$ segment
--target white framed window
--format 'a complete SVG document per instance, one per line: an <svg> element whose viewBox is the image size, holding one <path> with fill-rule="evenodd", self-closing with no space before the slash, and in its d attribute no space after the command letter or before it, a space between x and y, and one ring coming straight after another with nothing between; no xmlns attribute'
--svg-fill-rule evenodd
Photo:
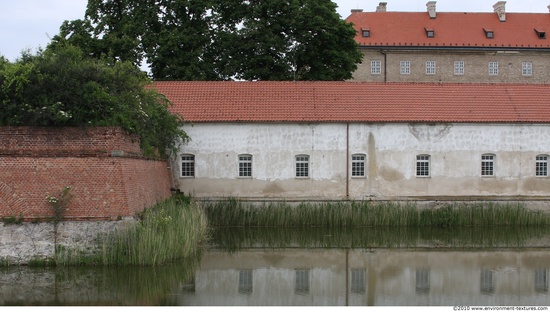
<svg viewBox="0 0 550 312"><path fill-rule="evenodd" d="M493 76L498 75L498 62L489 62L488 65L488 71L489 75Z"/></svg>
<svg viewBox="0 0 550 312"><path fill-rule="evenodd" d="M195 156L191 154L183 154L185 155L181 155L181 177L195 177Z"/></svg>
<svg viewBox="0 0 550 312"><path fill-rule="evenodd" d="M429 75L434 75L436 72L436 62L434 61L427 61L426 64L426 74Z"/></svg>
<svg viewBox="0 0 550 312"><path fill-rule="evenodd" d="M537 155L536 158L536 176L543 177L549 176L548 175L548 155Z"/></svg>
<svg viewBox="0 0 550 312"><path fill-rule="evenodd" d="M246 154L242 154L238 156L239 166L239 177L252 177L252 155Z"/></svg>
<svg viewBox="0 0 550 312"><path fill-rule="evenodd" d="M416 158L416 176L421 177L429 177L430 175L430 155L417 155Z"/></svg>
<svg viewBox="0 0 550 312"><path fill-rule="evenodd" d="M351 165L352 174L351 172L352 177L364 177L365 175L365 162L366 156L363 154L356 154L352 155L352 167Z"/></svg>
<svg viewBox="0 0 550 312"><path fill-rule="evenodd" d="M240 270L239 273L239 277L238 292L242 294L251 294L253 291L253 271L251 270Z"/></svg>
<svg viewBox="0 0 550 312"><path fill-rule="evenodd" d="M464 75L464 61L455 61L454 64L454 75Z"/></svg>
<svg viewBox="0 0 550 312"><path fill-rule="evenodd" d="M411 74L410 73L410 61L400 61L400 74L405 75Z"/></svg>
<svg viewBox="0 0 550 312"><path fill-rule="evenodd" d="M376 75L381 74L381 61L379 60L372 60L371 63L371 74Z"/></svg>
<svg viewBox="0 0 550 312"><path fill-rule="evenodd" d="M364 294L366 291L366 270L364 269L352 269L350 270L351 278L351 293L358 294Z"/></svg>
<svg viewBox="0 0 550 312"><path fill-rule="evenodd" d="M307 155L297 155L295 158L296 163L295 164L295 169L296 177L299 178L305 178L309 177L309 156Z"/></svg>
<svg viewBox="0 0 550 312"><path fill-rule="evenodd" d="M525 76L532 76L532 62L522 62L522 75Z"/></svg>
<svg viewBox="0 0 550 312"><path fill-rule="evenodd" d="M494 176L495 162L495 155L491 154L485 154L481 156L481 175L484 176Z"/></svg>
<svg viewBox="0 0 550 312"><path fill-rule="evenodd" d="M295 269L295 293L298 294L308 294L310 290L310 270L308 269Z"/></svg>

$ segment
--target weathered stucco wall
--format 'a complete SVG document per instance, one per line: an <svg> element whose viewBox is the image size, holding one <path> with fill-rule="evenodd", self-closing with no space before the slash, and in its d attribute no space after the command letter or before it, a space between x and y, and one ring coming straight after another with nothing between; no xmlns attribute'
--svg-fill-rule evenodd
<svg viewBox="0 0 550 312"><path fill-rule="evenodd" d="M546 143L550 138L550 125L539 124L349 124L324 123L320 124L216 124L198 123L191 127L184 128L193 140L182 147L173 167L173 172L177 186L182 192L194 194L198 197L221 197L234 196L250 198L321 199L416 199L424 197L437 198L467 198L518 199L527 197L531 200L546 199L550 194L550 178L535 176L535 160L537 155L550 153ZM310 176L306 178L295 178L295 156L301 154L310 155ZM252 178L238 178L238 154L250 154L253 158ZM181 154L195 154L195 178L181 177ZM366 155L364 177L351 177L351 157L354 153ZM420 154L430 155L430 177L416 177L416 156ZM487 177L481 176L481 154L495 154L494 175Z"/></svg>
<svg viewBox="0 0 550 312"><path fill-rule="evenodd" d="M54 216L53 211L45 196L60 197L60 192L64 187L71 186L70 192L73 196L63 217L67 219L91 220L96 219L113 219L132 215L170 196L171 178L166 161L148 159L142 155L139 144L139 139L118 128L111 127L77 128L0 127L0 217L12 217L30 220Z"/></svg>

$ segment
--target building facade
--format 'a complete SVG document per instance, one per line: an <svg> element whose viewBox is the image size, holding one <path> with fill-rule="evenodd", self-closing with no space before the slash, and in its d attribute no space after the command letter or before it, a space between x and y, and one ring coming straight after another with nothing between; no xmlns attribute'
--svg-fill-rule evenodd
<svg viewBox="0 0 550 312"><path fill-rule="evenodd" d="M364 56L363 61L355 72L353 79L359 81L388 82L446 82L469 83L487 82L492 83L550 83L550 42L545 31L550 28L550 14L536 13L506 13L504 0L493 5L494 13L460 12L436 12L436 1L428 1L427 12L390 12L386 10L387 3L381 2L375 12L363 12L363 10L353 10L346 21L353 24L357 32L356 39Z"/></svg>
<svg viewBox="0 0 550 312"><path fill-rule="evenodd" d="M232 196L253 199L371 199L394 200L429 199L547 199L550 194L548 167L550 128L549 87L544 85L484 84L412 84L390 83L316 82L157 82L156 87L174 103L173 111L182 115L189 123L184 129L192 140L182 146L172 165L176 188L201 198L219 198Z"/></svg>

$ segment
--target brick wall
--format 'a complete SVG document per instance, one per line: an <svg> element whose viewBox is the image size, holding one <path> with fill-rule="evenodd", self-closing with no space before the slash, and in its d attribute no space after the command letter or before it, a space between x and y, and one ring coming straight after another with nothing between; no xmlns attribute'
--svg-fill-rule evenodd
<svg viewBox="0 0 550 312"><path fill-rule="evenodd" d="M118 128L113 127L71 128L4 127L0 127L0 217L22 217L27 220L53 216L52 209L45 196L58 196L64 187L71 186L72 199L63 218L70 220L81 220L115 219L121 216L131 216L151 205L170 196L171 178L167 162L143 157L139 145L139 139Z"/></svg>

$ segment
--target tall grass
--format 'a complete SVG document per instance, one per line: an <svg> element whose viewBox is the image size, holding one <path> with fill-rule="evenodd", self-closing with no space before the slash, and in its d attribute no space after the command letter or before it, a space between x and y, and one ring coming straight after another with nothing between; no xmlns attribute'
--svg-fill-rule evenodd
<svg viewBox="0 0 550 312"><path fill-rule="evenodd" d="M259 204L244 202L233 198L225 200L212 202L204 202L203 206L210 224L214 226L303 227L354 227L379 226L432 227L445 228L459 226L535 226L550 225L550 214L531 211L519 204L509 203L499 204L491 202L469 203L452 203L436 208L421 208L413 203L381 202L369 201L305 203L294 205L283 202L266 202Z"/></svg>
<svg viewBox="0 0 550 312"><path fill-rule="evenodd" d="M67 249L58 251L56 256L58 264L73 265L77 264L118 265L159 265L194 256L199 250L200 244L206 241L208 229L206 217L198 203L194 202L184 203L179 197L174 197L142 212L140 221L118 230L106 236L99 239L98 247L95 254L89 255L83 255Z"/></svg>

